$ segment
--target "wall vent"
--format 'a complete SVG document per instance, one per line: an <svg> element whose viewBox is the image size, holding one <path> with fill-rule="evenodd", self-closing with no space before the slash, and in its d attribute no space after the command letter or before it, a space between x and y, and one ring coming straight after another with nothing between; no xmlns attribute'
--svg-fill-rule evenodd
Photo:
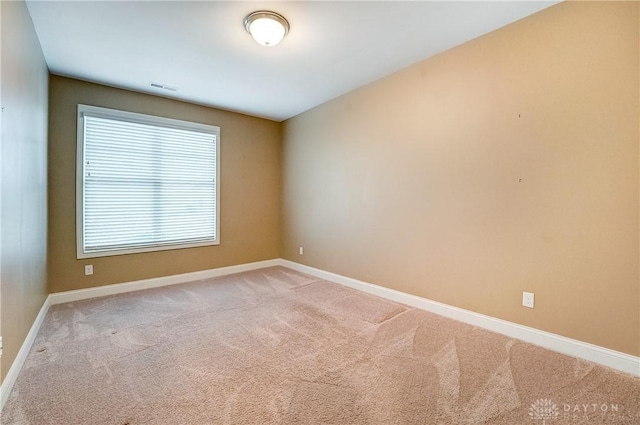
<svg viewBox="0 0 640 425"><path fill-rule="evenodd" d="M170 86L158 83L152 82L150 84L151 87L158 88L170 91L176 91L179 89L176 87Z"/></svg>

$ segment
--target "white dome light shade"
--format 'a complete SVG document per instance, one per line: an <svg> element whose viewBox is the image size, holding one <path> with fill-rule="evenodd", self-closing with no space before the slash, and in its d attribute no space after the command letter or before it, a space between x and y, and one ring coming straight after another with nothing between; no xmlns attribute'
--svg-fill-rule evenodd
<svg viewBox="0 0 640 425"><path fill-rule="evenodd" d="M256 42L263 46L270 47L277 45L289 31L289 24L284 17L274 12L264 11L257 11L247 16L244 21L245 28L252 36Z"/></svg>

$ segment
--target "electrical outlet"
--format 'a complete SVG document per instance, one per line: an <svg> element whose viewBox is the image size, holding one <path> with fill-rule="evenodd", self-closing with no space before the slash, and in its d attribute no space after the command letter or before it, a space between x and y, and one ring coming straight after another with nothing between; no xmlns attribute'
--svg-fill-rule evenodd
<svg viewBox="0 0 640 425"><path fill-rule="evenodd" d="M92 275L93 273L93 265L85 265L85 275Z"/></svg>
<svg viewBox="0 0 640 425"><path fill-rule="evenodd" d="M529 308L534 308L534 293L524 292L523 291L522 305Z"/></svg>
<svg viewBox="0 0 640 425"><path fill-rule="evenodd" d="M304 253L304 249L301 245L299 248L299 255L303 255Z"/></svg>
<svg viewBox="0 0 640 425"><path fill-rule="evenodd" d="M2 338L0 335L0 357L2 357L3 345Z"/></svg>

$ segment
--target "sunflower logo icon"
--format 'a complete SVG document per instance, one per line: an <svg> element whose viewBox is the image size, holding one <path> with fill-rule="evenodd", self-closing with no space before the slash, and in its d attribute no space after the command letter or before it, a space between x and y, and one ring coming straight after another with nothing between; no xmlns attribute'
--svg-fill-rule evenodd
<svg viewBox="0 0 640 425"><path fill-rule="evenodd" d="M555 419L560 415L559 409L555 403L551 400L547 399L539 399L532 403L529 409L529 415L532 419L537 420L542 420L542 425L546 425L546 421Z"/></svg>

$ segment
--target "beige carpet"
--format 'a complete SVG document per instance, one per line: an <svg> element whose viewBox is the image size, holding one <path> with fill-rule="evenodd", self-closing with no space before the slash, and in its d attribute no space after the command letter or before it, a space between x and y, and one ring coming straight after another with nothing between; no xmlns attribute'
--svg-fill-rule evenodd
<svg viewBox="0 0 640 425"><path fill-rule="evenodd" d="M129 425L148 424L497 424L640 424L640 379L451 320L339 286L279 267L203 281L61 305L52 306L0 418L2 425L47 424Z"/></svg>

